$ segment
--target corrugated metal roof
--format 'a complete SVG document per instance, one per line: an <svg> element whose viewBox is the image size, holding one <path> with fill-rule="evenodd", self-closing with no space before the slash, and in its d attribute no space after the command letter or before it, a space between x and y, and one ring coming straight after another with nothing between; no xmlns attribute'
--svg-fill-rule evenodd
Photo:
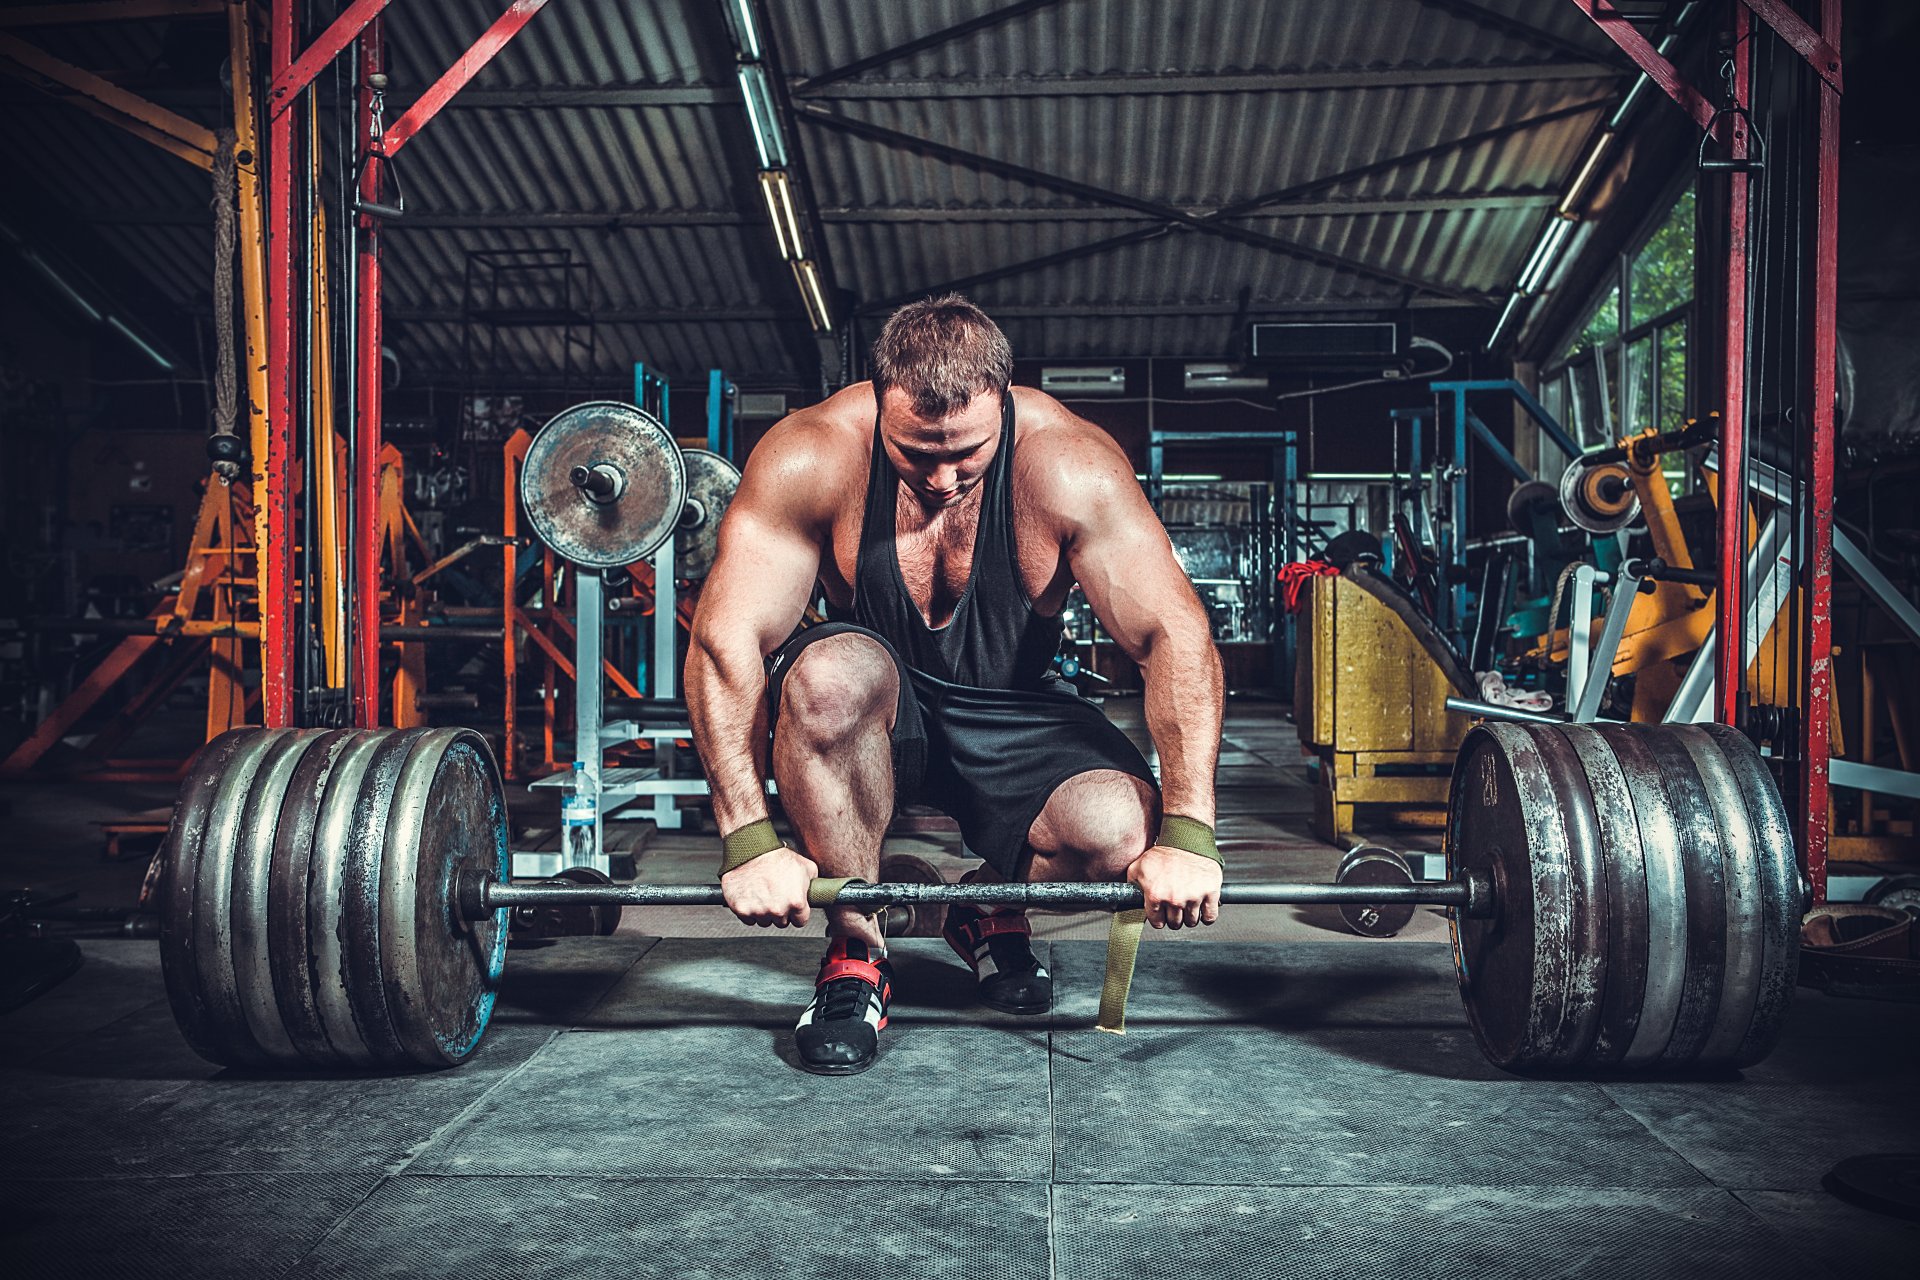
<svg viewBox="0 0 1920 1280"><path fill-rule="evenodd" d="M1263 247L1188 228L973 286L1025 355L1206 355L1223 350L1232 310L1398 309L1409 277L1453 295L1493 294L1511 283L1558 188L1579 156L1602 104L1624 86L1610 44L1569 5L1535 0L1369 0L1363 6L1233 0L1064 0L813 89L806 82L871 54L1004 8L1007 0L825 0L763 8L803 119L797 124L838 285L868 305L1156 226L1152 212L848 133L804 117L820 110L1193 216L1312 183L1311 188L1232 221L1298 248ZM458 382L472 321L463 317L474 253L539 250L577 263L603 372L643 358L683 377L719 364L747 384L808 381L799 298L765 224L721 11L712 0L632 5L550 3L400 157L410 216L386 234L388 335L414 375ZM23 88L3 90L31 125L0 137L7 172L77 215L179 306L200 308L211 287L204 174L65 105L22 103ZM157 22L35 29L26 38L211 124L222 114L218 90L185 75L189 61ZM402 107L500 13L499 0L414 0L387 10L394 107ZM558 373L567 351L563 330L524 327L499 334L502 367ZM501 304L555 304L539 273L525 272ZM1461 147L1448 144L1545 115L1546 122ZM1340 174L1426 149L1430 156L1329 182Z"/></svg>

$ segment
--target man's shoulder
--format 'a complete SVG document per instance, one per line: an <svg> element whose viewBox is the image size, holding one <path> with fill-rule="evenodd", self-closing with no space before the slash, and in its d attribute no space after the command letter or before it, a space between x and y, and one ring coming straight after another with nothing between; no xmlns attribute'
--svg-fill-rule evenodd
<svg viewBox="0 0 1920 1280"><path fill-rule="evenodd" d="M1034 500L1052 510L1068 513L1088 502L1100 500L1108 487L1119 482L1134 483L1132 467L1119 443L1103 428L1079 416L1049 394L1029 388L1015 388L1016 420L1020 426L1017 441L1017 469L1022 486Z"/></svg>
<svg viewBox="0 0 1920 1280"><path fill-rule="evenodd" d="M837 471L851 465L863 473L869 450L874 410L871 384L862 383L843 389L822 402L794 411L776 423L753 449L749 460L767 469Z"/></svg>

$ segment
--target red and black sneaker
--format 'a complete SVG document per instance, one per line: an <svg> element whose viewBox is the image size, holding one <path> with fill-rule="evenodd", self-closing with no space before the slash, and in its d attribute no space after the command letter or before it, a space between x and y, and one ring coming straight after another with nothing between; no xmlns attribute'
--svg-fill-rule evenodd
<svg viewBox="0 0 1920 1280"><path fill-rule="evenodd" d="M834 937L822 962L814 996L796 1024L795 1043L801 1067L811 1073L829 1075L855 1074L867 1069L877 1058L878 1032L887 1025L894 974L884 949L871 947L862 940Z"/></svg>
<svg viewBox="0 0 1920 1280"><path fill-rule="evenodd" d="M992 1008L1015 1014L1043 1014L1051 1008L1054 982L1031 948L1031 927L1024 911L1006 908L988 914L972 906L956 904L949 907L942 936L976 975L980 1000Z"/></svg>

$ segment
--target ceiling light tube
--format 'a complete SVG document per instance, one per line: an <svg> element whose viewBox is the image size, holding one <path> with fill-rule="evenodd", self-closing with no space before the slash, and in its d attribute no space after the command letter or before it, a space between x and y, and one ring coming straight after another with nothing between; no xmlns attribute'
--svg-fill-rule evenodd
<svg viewBox="0 0 1920 1280"><path fill-rule="evenodd" d="M803 256L796 234L791 240L788 234L789 221L782 213L780 196L776 194L776 188L783 192L785 188L785 174L780 170L761 171L759 177L763 196L776 236L777 245L783 260L794 261Z"/></svg>
<svg viewBox="0 0 1920 1280"><path fill-rule="evenodd" d="M721 0L723 10L736 46L742 56L757 62L762 56L761 45L753 17L751 0Z"/></svg>
<svg viewBox="0 0 1920 1280"><path fill-rule="evenodd" d="M1492 351L1497 349L1516 313L1523 296L1517 289L1509 298L1493 330L1486 341L1485 350Z"/></svg>
<svg viewBox="0 0 1920 1280"><path fill-rule="evenodd" d="M1532 259L1516 285L1522 293L1533 294L1551 266L1555 254L1574 224L1571 220L1557 216L1553 216Z"/></svg>
<svg viewBox="0 0 1920 1280"><path fill-rule="evenodd" d="M1558 212L1563 218L1574 216L1572 210L1611 142L1613 135L1609 132L1603 132L1597 139L1558 207Z"/></svg>
<svg viewBox="0 0 1920 1280"><path fill-rule="evenodd" d="M770 85L764 67L757 63L743 63L738 67L737 74L753 133L762 170L784 168L786 161L784 144L775 115Z"/></svg>
<svg viewBox="0 0 1920 1280"><path fill-rule="evenodd" d="M816 332L831 332L832 325L815 265L811 260L801 260L791 264L809 313L809 318Z"/></svg>
<svg viewBox="0 0 1920 1280"><path fill-rule="evenodd" d="M150 344L143 339L117 317L111 315L105 318L107 325L118 332L150 358L163 372L174 373L175 366Z"/></svg>
<svg viewBox="0 0 1920 1280"><path fill-rule="evenodd" d="M786 171L778 171L777 189L779 210L788 234L788 238L793 246L793 257L797 259L806 257L805 243L798 220L793 198L791 181Z"/></svg>
<svg viewBox="0 0 1920 1280"><path fill-rule="evenodd" d="M33 267L92 321L98 323L104 319L103 314L34 250L22 248L21 254Z"/></svg>

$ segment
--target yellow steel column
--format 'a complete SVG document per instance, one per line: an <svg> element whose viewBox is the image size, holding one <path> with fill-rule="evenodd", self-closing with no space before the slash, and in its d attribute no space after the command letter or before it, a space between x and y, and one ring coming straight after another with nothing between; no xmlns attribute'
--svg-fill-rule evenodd
<svg viewBox="0 0 1920 1280"><path fill-rule="evenodd" d="M256 610L263 607L266 593L267 545L267 480L265 472L269 450L267 414L266 321L264 206L259 164L258 135L253 88L252 34L246 5L237 3L228 6L229 43L234 119L243 312L245 319L249 450L254 503L253 538L255 552Z"/></svg>

